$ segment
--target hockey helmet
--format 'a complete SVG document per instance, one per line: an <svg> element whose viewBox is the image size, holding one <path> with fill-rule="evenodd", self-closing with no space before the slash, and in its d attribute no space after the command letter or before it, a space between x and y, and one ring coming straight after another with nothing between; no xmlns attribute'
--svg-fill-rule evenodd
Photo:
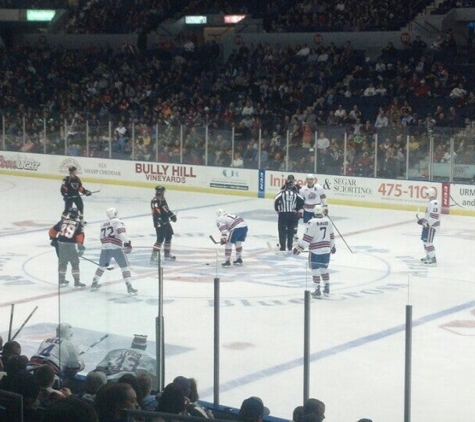
<svg viewBox="0 0 475 422"><path fill-rule="evenodd" d="M318 217L323 217L324 213L323 208L321 204L318 204L314 206L314 215Z"/></svg>
<svg viewBox="0 0 475 422"><path fill-rule="evenodd" d="M287 180L287 182L295 182L295 176L291 174L292 175L288 175Z"/></svg>
<svg viewBox="0 0 475 422"><path fill-rule="evenodd" d="M75 220L78 219L80 214L78 209L76 208L70 208L68 211L68 218Z"/></svg>
<svg viewBox="0 0 475 422"><path fill-rule="evenodd" d="M166 189L164 186L163 186L160 185L155 187L155 194L158 195L163 195Z"/></svg>
<svg viewBox="0 0 475 422"><path fill-rule="evenodd" d="M71 324L67 323L60 323L56 329L56 333L57 337L68 340L73 336L73 333Z"/></svg>
<svg viewBox="0 0 475 422"><path fill-rule="evenodd" d="M111 219L117 217L118 213L117 209L113 207L110 208L106 210L106 215Z"/></svg>
<svg viewBox="0 0 475 422"><path fill-rule="evenodd" d="M146 350L147 346L147 335L143 335L135 334L131 346L131 348L142 350Z"/></svg>
<svg viewBox="0 0 475 422"><path fill-rule="evenodd" d="M75 166L70 166L68 170L70 172L68 173L72 173L76 171L77 171L77 167Z"/></svg>
<svg viewBox="0 0 475 422"><path fill-rule="evenodd" d="M220 217L225 214L225 210L220 208L221 209L217 209L216 212L217 217Z"/></svg>
<svg viewBox="0 0 475 422"><path fill-rule="evenodd" d="M431 187L432 188L428 188L427 193L427 197L430 199L435 199L437 197L437 193L435 188Z"/></svg>

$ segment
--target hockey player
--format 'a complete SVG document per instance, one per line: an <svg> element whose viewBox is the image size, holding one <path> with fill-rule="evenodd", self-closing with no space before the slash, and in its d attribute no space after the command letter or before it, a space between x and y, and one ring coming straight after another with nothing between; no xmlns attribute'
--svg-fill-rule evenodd
<svg viewBox="0 0 475 422"><path fill-rule="evenodd" d="M147 335L135 335L130 348L124 348L111 350L97 366L96 370L105 373L108 380L117 380L126 373L138 374L142 371L146 371L151 375L152 379L153 388L157 388L156 364L156 360L145 352L147 345Z"/></svg>
<svg viewBox="0 0 475 422"><path fill-rule="evenodd" d="M303 218L304 223L308 223L314 216L314 207L319 204L323 206L325 216L328 212L327 200L325 192L323 188L320 184L316 183L318 179L312 174L308 174L306 178L306 185L301 188L299 192L304 200L303 210L303 214L298 216Z"/></svg>
<svg viewBox="0 0 475 422"><path fill-rule="evenodd" d="M311 269L313 282L316 284L316 289L311 295L317 298L321 298L322 294L319 281L323 280L324 284L323 292L327 297L330 292L330 280L328 268L330 260L330 254L334 254L336 251L334 233L333 227L329 219L324 214L323 206L319 204L314 207L314 212L315 218L311 219L307 224L305 232L302 239L293 250L293 255L298 255L308 247L309 253L309 266Z"/></svg>
<svg viewBox="0 0 475 422"><path fill-rule="evenodd" d="M232 245L235 245L236 258L233 262L234 265L243 265L242 256L242 251L243 249L242 244L246 239L248 228L247 224L243 218L237 215L227 213L222 209L218 209L216 212L217 217L216 224L221 234L220 244L225 245L225 262L221 264L224 267L230 267L232 262L230 262L232 251Z"/></svg>
<svg viewBox="0 0 475 422"><path fill-rule="evenodd" d="M437 193L435 188L429 188L427 191L428 204L427 202L424 218L418 219L417 223L422 226L422 232L421 237L426 255L424 258L421 258L421 262L427 265L437 266L436 252L433 243L437 231L440 227L440 217L441 209L439 201L437 199Z"/></svg>
<svg viewBox="0 0 475 422"><path fill-rule="evenodd" d="M75 204L79 212L80 218L83 219L84 213L84 204L80 194L91 196L92 192L84 188L80 179L77 175L77 169L74 165L68 168L70 174L64 178L61 186L60 191L63 197L64 203L64 207L63 216L66 216L69 209Z"/></svg>
<svg viewBox="0 0 475 422"><path fill-rule="evenodd" d="M101 287L99 282L105 270L113 258L117 263L121 269L123 278L126 284L128 293L136 295L138 291L132 287L131 280L131 273L126 255L132 251L132 247L131 242L127 235L125 225L118 217L118 212L116 208L110 208L106 210L106 214L109 219L101 225L100 233L100 237L102 248L99 260L99 265L94 276L91 288L94 291Z"/></svg>
<svg viewBox="0 0 475 422"><path fill-rule="evenodd" d="M85 287L85 284L80 282L80 278L79 257L83 256L85 249L84 244L84 230L79 218L79 211L75 208L69 209L66 217L64 217L49 230L49 236L51 240L51 245L55 247L58 258L58 277L59 287L65 287L70 283L65 279L68 263L71 263L71 270L75 287Z"/></svg>
<svg viewBox="0 0 475 422"><path fill-rule="evenodd" d="M156 241L153 247L150 263L156 262L158 259L158 254L164 242L164 258L170 260L176 260L175 256L171 254L171 247L172 237L174 233L172 226L170 222L177 222L177 215L170 210L164 195L166 189L162 186L157 186L155 189L155 195L151 202L151 208L154 226L156 233Z"/></svg>
<svg viewBox="0 0 475 422"><path fill-rule="evenodd" d="M284 189L275 197L274 204L274 208L278 215L278 229L280 250L285 251L287 245L287 250L291 252L295 230L298 223L298 210L302 210L304 201L302 197L297 193L293 182L289 180L286 184Z"/></svg>
<svg viewBox="0 0 475 422"><path fill-rule="evenodd" d="M30 364L33 368L42 365L47 364L53 367L56 375L61 376L73 377L85 367L84 362L80 359L80 355L76 346L72 343L73 331L72 326L68 323L60 323L56 330L56 337L49 338L41 343L37 353L32 356L30 360Z"/></svg>

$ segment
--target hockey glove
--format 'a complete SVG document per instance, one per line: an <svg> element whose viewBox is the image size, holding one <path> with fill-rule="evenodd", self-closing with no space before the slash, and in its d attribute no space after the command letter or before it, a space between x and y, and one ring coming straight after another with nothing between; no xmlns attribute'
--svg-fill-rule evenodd
<svg viewBox="0 0 475 422"><path fill-rule="evenodd" d="M301 210L299 211L298 212L298 217L299 219L303 218L303 211Z"/></svg>
<svg viewBox="0 0 475 422"><path fill-rule="evenodd" d="M86 249L84 246L85 245L78 245L78 256L81 257L82 257Z"/></svg>
<svg viewBox="0 0 475 422"><path fill-rule="evenodd" d="M177 217L174 213L171 217L170 215L170 220L173 222L177 222Z"/></svg>
<svg viewBox="0 0 475 422"><path fill-rule="evenodd" d="M220 240L220 244L223 245L225 245L227 242L227 236L222 236Z"/></svg>
<svg viewBox="0 0 475 422"><path fill-rule="evenodd" d="M328 215L328 208L326 205L323 210L325 216Z"/></svg>
<svg viewBox="0 0 475 422"><path fill-rule="evenodd" d="M331 254L335 254L336 252L336 248L334 245L331 249Z"/></svg>
<svg viewBox="0 0 475 422"><path fill-rule="evenodd" d="M293 255L298 255L304 250L300 245L296 245L298 246L294 247L292 251Z"/></svg>
<svg viewBox="0 0 475 422"><path fill-rule="evenodd" d="M56 238L52 238L50 244L53 247L57 248L59 246L58 243L58 239Z"/></svg>
<svg viewBox="0 0 475 422"><path fill-rule="evenodd" d="M424 227L424 228L428 227L428 225L427 220L423 218L424 219L420 219L417 221L417 225L418 224Z"/></svg>
<svg viewBox="0 0 475 422"><path fill-rule="evenodd" d="M161 219L157 219L155 222L155 227L158 228L162 227L162 223Z"/></svg>
<svg viewBox="0 0 475 422"><path fill-rule="evenodd" d="M91 196L92 194L92 192L88 190L85 190L84 193L86 196Z"/></svg>
<svg viewBox="0 0 475 422"><path fill-rule="evenodd" d="M126 243L124 243L124 251L127 255L128 254L132 252L132 246L130 241Z"/></svg>

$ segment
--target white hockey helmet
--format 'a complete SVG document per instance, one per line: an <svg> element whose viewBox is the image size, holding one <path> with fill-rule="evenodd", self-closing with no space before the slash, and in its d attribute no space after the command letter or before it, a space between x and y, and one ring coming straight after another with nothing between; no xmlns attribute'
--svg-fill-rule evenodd
<svg viewBox="0 0 475 422"><path fill-rule="evenodd" d="M216 212L217 217L220 217L226 213L225 210L220 208L221 209L217 209Z"/></svg>
<svg viewBox="0 0 475 422"><path fill-rule="evenodd" d="M73 330L71 324L67 323L60 323L57 328L56 331L57 337L68 340L69 339L73 336Z"/></svg>
<svg viewBox="0 0 475 422"><path fill-rule="evenodd" d="M106 209L106 215L111 219L117 217L118 213L117 209L113 207Z"/></svg>
<svg viewBox="0 0 475 422"><path fill-rule="evenodd" d="M432 187L427 189L427 197L430 199L435 199L437 197L437 193L435 188Z"/></svg>
<svg viewBox="0 0 475 422"><path fill-rule="evenodd" d="M323 217L324 213L323 206L320 204L318 204L314 206L314 215L318 217Z"/></svg>

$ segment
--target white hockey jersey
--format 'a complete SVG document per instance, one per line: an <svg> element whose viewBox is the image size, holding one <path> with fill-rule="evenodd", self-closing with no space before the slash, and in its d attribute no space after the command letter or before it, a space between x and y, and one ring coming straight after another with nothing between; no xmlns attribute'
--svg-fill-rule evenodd
<svg viewBox="0 0 475 422"><path fill-rule="evenodd" d="M335 246L335 239L333 226L328 218L324 216L320 218L313 218L307 223L305 232L299 243L300 248L303 249L308 248L311 253L319 255L321 254L330 253L331 249Z"/></svg>
<svg viewBox="0 0 475 422"><path fill-rule="evenodd" d="M437 229L440 227L440 217L441 209L439 201L436 199L432 199L434 200L430 200L427 204L424 218L427 222L430 228Z"/></svg>
<svg viewBox="0 0 475 422"><path fill-rule="evenodd" d="M80 359L77 347L70 341L63 338L64 339L56 338L50 338L42 342L36 354L31 357L30 364L34 366L48 364L52 366L56 374L60 374L61 372L70 371L78 372L84 369L84 362Z"/></svg>
<svg viewBox="0 0 475 422"><path fill-rule="evenodd" d="M105 373L108 379L117 379L126 373L138 374L142 371L146 371L151 375L153 385L156 381L156 360L141 350L131 348L127 349L112 349L97 366L96 369Z"/></svg>
<svg viewBox="0 0 475 422"><path fill-rule="evenodd" d="M222 236L228 236L230 232L237 228L247 227L247 224L243 218L239 216L232 214L224 214L216 219L216 224Z"/></svg>
<svg viewBox="0 0 475 422"><path fill-rule="evenodd" d="M116 217L103 223L101 227L100 234L100 240L102 245L102 249L119 249L123 247L123 244L129 242L129 240L124 223L120 219Z"/></svg>
<svg viewBox="0 0 475 422"><path fill-rule="evenodd" d="M311 188L308 185L304 186L300 189L299 194L303 197L304 201L304 205L303 207L305 211L309 212L313 212L315 205L320 204L323 206L327 206L326 195L324 190L322 186L318 184L314 184Z"/></svg>

